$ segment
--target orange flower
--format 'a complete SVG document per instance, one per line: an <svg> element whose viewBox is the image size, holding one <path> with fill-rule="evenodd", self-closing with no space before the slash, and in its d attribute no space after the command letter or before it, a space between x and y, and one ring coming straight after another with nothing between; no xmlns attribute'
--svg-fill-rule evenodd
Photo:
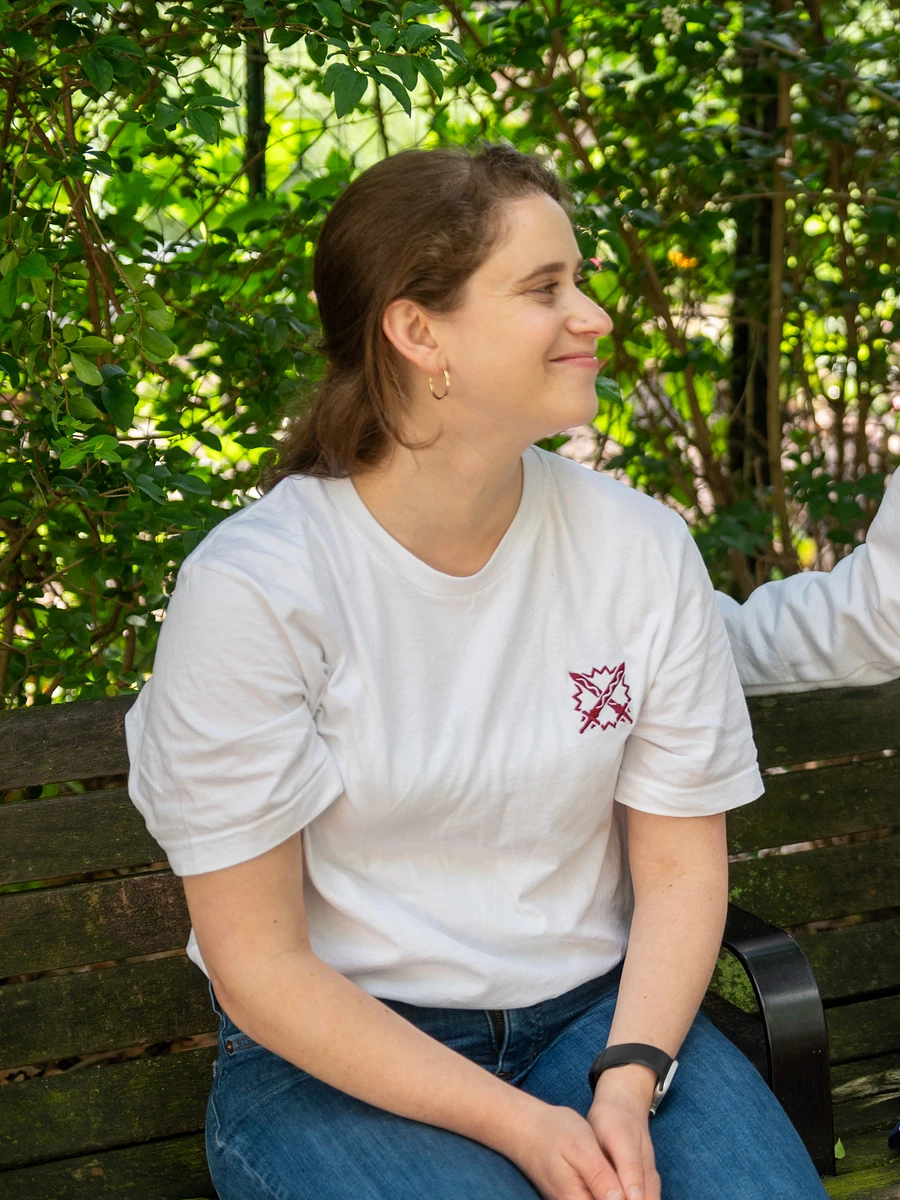
<svg viewBox="0 0 900 1200"><path fill-rule="evenodd" d="M685 270L693 269L699 265L699 258L688 256L678 249L673 249L668 252L667 258L678 268Z"/></svg>

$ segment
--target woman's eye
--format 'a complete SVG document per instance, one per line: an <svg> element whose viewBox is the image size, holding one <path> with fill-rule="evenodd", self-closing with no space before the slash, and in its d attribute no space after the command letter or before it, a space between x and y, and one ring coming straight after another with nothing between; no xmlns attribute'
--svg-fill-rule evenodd
<svg viewBox="0 0 900 1200"><path fill-rule="evenodd" d="M542 294L549 294L552 289L558 287L558 283L555 281L535 290ZM589 282L589 277L582 276L575 280L576 287L580 287Z"/></svg>

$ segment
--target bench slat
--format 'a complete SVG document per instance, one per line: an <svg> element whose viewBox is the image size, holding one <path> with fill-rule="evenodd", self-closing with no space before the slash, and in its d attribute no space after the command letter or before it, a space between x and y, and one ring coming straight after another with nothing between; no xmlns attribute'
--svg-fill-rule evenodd
<svg viewBox="0 0 900 1200"><path fill-rule="evenodd" d="M900 1104L900 1053L868 1061L862 1061L831 1067L832 1092L835 1104L842 1104L869 1097L889 1095L896 1096Z"/></svg>
<svg viewBox="0 0 900 1200"><path fill-rule="evenodd" d="M900 917L842 928L823 933L800 935L796 938L813 969L820 992L824 1000L835 1000L892 987L900 987Z"/></svg>
<svg viewBox="0 0 900 1200"><path fill-rule="evenodd" d="M741 907L778 926L805 924L811 921L837 918L879 910L900 905L900 835L800 852L732 863L730 869L730 899Z"/></svg>
<svg viewBox="0 0 900 1200"><path fill-rule="evenodd" d="M30 891L0 896L0 977L92 963L185 948L191 927L181 880L167 870L147 874Z"/></svg>
<svg viewBox="0 0 900 1200"><path fill-rule="evenodd" d="M0 1175L0 1188L4 1200L148 1200L192 1200L196 1198L215 1197L207 1167L203 1134L193 1134L172 1139L19 1169Z"/></svg>
<svg viewBox="0 0 900 1200"><path fill-rule="evenodd" d="M826 1014L829 1036L831 1062L838 1063L900 1052L900 994L877 999L857 1002L853 1004L827 1009Z"/></svg>
<svg viewBox="0 0 900 1200"><path fill-rule="evenodd" d="M166 855L147 831L143 819L128 797L126 789L110 789L77 795L0 805L0 885L52 878L117 867L130 867L165 861Z"/></svg>
<svg viewBox="0 0 900 1200"><path fill-rule="evenodd" d="M765 777L766 794L754 803L731 810L727 817L729 852L736 853L775 847L873 829L892 827L900 823L900 756L844 765L797 771Z"/></svg>
<svg viewBox="0 0 900 1200"><path fill-rule="evenodd" d="M749 704L761 767L773 767L900 748L900 680L871 688L828 689L811 692L750 699Z"/></svg>
<svg viewBox="0 0 900 1200"><path fill-rule="evenodd" d="M216 1048L204 1049L154 1056L87 1070L75 1071L0 1087L0 1170L37 1164L59 1158L86 1154L203 1130ZM6 1193L0 1180L0 1194Z"/></svg>
<svg viewBox="0 0 900 1200"><path fill-rule="evenodd" d="M137 698L136 693L111 699L21 708L0 714L0 791L29 786L127 773L128 761L124 730L124 716Z"/></svg>
<svg viewBox="0 0 900 1200"><path fill-rule="evenodd" d="M205 975L185 957L173 957L86 972L80 972L0 987L0 1068L10 1068L214 1031L218 1021L211 1006Z"/></svg>

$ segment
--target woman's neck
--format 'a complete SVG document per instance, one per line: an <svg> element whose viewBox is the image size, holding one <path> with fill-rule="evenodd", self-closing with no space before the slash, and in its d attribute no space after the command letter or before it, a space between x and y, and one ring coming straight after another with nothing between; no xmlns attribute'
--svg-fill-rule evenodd
<svg viewBox="0 0 900 1200"><path fill-rule="evenodd" d="M396 541L435 570L461 577L475 574L488 562L515 516L522 496L523 470L521 456L503 459L490 459L478 448L461 447L454 451L434 446L416 452L398 446L387 463L352 478L355 489L373 516Z"/></svg>

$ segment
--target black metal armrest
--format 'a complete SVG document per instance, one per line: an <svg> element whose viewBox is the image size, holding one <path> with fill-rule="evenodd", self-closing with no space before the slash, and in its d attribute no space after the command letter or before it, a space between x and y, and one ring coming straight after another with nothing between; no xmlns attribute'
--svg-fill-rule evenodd
<svg viewBox="0 0 900 1200"><path fill-rule="evenodd" d="M819 1172L835 1175L833 1116L829 1067L828 1036L823 1007L813 971L795 940L790 935L734 905L730 905L722 944L737 958L751 981L764 1025L769 1085L799 1132Z"/></svg>

